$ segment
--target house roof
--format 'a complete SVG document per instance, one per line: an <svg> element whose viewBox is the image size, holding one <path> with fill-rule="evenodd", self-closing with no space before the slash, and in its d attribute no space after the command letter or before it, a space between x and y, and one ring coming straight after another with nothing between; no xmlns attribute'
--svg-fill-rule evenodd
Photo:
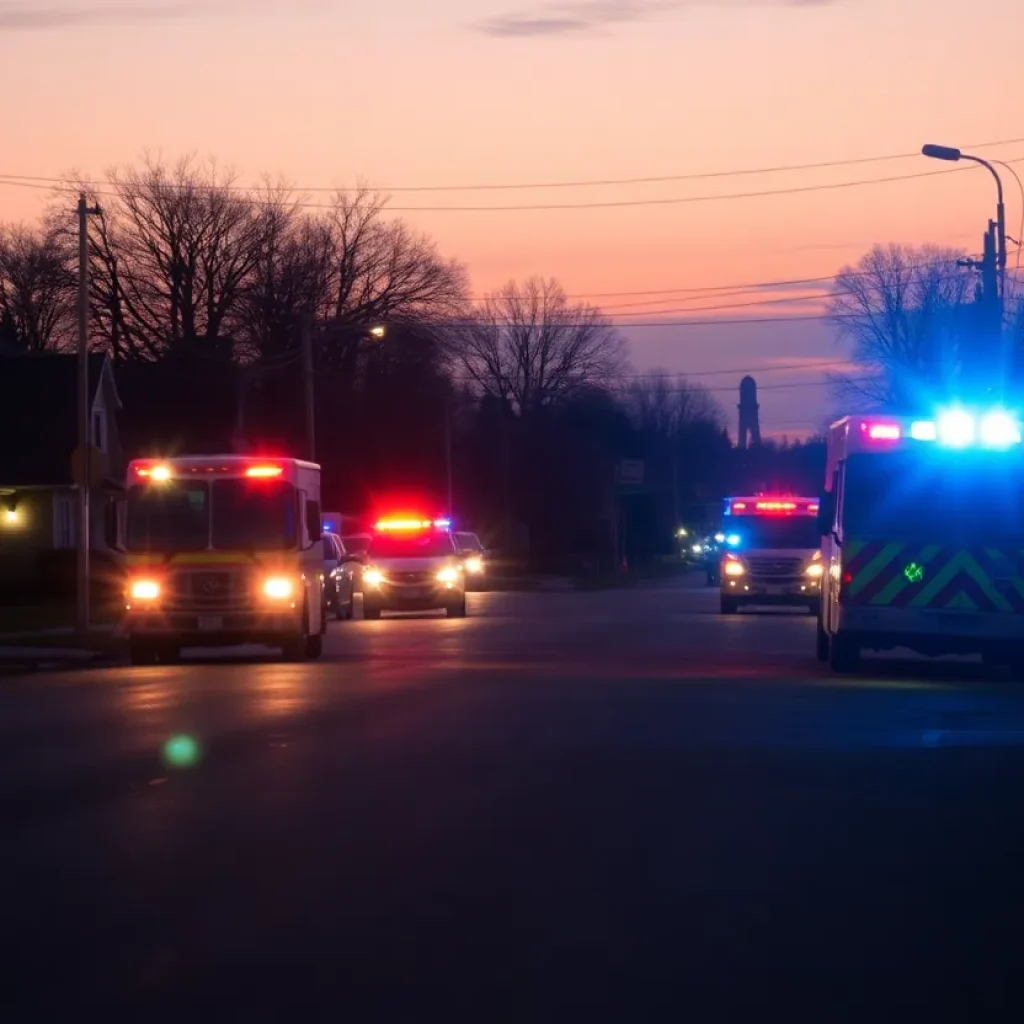
<svg viewBox="0 0 1024 1024"><path fill-rule="evenodd" d="M77 356L61 354L0 356L0 487L71 485L71 457L77 445ZM105 354L90 354L89 359L89 392L91 405L106 374L112 387L113 379L109 362Z"/></svg>

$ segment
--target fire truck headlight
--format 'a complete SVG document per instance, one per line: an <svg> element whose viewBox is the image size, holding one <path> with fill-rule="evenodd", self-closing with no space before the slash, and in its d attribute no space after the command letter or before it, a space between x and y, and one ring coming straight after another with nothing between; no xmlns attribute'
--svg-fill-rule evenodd
<svg viewBox="0 0 1024 1024"><path fill-rule="evenodd" d="M727 560L724 564L723 571L726 576L737 577L744 575L746 570L744 566L739 561L733 560Z"/></svg>
<svg viewBox="0 0 1024 1024"><path fill-rule="evenodd" d="M293 583L290 579L283 577L271 577L265 580L263 587L263 592L266 597L277 600L282 600L290 598L294 592L294 587Z"/></svg>
<svg viewBox="0 0 1024 1024"><path fill-rule="evenodd" d="M385 580L383 573L378 569L374 567L368 567L363 570L362 577L363 584L373 587L380 586Z"/></svg>
<svg viewBox="0 0 1024 1024"><path fill-rule="evenodd" d="M160 597L161 589L157 581L150 579L136 579L131 582L129 589L129 595L132 600L141 601L155 601Z"/></svg>
<svg viewBox="0 0 1024 1024"><path fill-rule="evenodd" d="M966 412L961 410L951 410L940 417L938 423L938 433L941 443L950 447L959 448L966 448L974 442L976 434L976 428L974 418Z"/></svg>
<svg viewBox="0 0 1024 1024"><path fill-rule="evenodd" d="M809 577L817 579L823 575L823 567L820 561L814 561L808 565L805 571L806 575Z"/></svg>
<svg viewBox="0 0 1024 1024"><path fill-rule="evenodd" d="M989 447L1001 448L1008 447L1021 441L1021 432L1018 425L1011 416L1006 413L997 411L989 413L982 419L979 432L982 444Z"/></svg>

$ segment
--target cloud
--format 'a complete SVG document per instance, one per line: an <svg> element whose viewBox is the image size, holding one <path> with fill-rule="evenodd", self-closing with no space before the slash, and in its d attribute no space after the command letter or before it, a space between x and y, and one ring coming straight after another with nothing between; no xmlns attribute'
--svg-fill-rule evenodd
<svg viewBox="0 0 1024 1024"><path fill-rule="evenodd" d="M592 34L610 26L645 20L663 13L694 6L747 7L792 7L825 6L840 2L840 0L579 0L579 2L551 2L532 8L511 12L488 19L475 25L475 31L490 36L512 38Z"/></svg>
<svg viewBox="0 0 1024 1024"><path fill-rule="evenodd" d="M273 6L268 0L203 0L123 0L119 3L95 3L89 0L66 0L62 3L38 3L31 0L0 0L0 33L57 30L71 28L108 27L149 24L194 17L227 14L247 14ZM290 0L287 5L289 13L313 11L324 6L323 0Z"/></svg>
<svg viewBox="0 0 1024 1024"><path fill-rule="evenodd" d="M33 31L85 26L107 26L142 23L177 18L200 12L201 8L191 3L170 3L130 5L76 5L70 4L46 6L27 3L0 3L0 31Z"/></svg>

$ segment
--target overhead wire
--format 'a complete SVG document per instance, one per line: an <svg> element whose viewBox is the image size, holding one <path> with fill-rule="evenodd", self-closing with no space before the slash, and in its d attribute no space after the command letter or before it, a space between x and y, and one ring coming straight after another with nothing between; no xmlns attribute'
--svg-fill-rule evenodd
<svg viewBox="0 0 1024 1024"><path fill-rule="evenodd" d="M920 149L915 151L801 163L679 174L636 177L533 182L422 185L316 186L250 186L229 184L218 187L226 191L253 192L261 189L294 193L357 193L367 190L392 193L539 190L590 187L613 187L764 175L862 165L921 157ZM0 173L0 178L15 179L33 183L66 184L68 179L53 176L6 174ZM967 144L964 149L987 149L1024 143L1024 137ZM111 179L82 179L78 184L110 186L117 184Z"/></svg>

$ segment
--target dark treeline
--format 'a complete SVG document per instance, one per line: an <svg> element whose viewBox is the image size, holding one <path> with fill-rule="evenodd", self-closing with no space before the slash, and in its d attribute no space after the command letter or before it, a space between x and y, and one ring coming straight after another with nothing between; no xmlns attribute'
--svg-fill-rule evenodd
<svg viewBox="0 0 1024 1024"><path fill-rule="evenodd" d="M730 445L723 411L704 388L668 374L630 375L624 340L597 307L570 301L556 281L533 277L474 302L463 266L441 256L433 241L386 214L386 199L369 191L343 192L326 202L311 202L274 183L250 191L210 163L145 161L137 168L114 172L102 187L69 182L40 224L0 228L0 350L24 354L71 350L76 340L77 241L70 200L83 191L102 211L90 221L91 345L111 355L124 407L120 428L130 455L237 450L307 455L303 338L308 336L312 362L316 458L324 467L325 507L360 515L392 495L415 495L435 509L446 508L450 465L454 514L495 545L540 567L561 567L571 560L614 565L625 549L633 560L670 552L675 525L708 516L723 494L763 482L789 489L817 489L817 448L737 454ZM624 459L644 462L641 484L623 486L617 474Z"/></svg>

